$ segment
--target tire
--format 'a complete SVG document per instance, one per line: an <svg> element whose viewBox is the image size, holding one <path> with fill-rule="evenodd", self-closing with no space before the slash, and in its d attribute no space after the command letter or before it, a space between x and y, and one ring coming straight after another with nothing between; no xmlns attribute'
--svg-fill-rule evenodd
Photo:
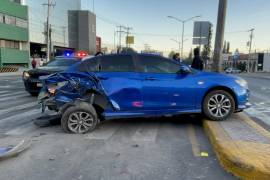
<svg viewBox="0 0 270 180"><path fill-rule="evenodd" d="M66 109L66 110L63 114L61 120L61 126L63 130L67 133L80 134L84 134L93 131L96 127L98 123L98 120L96 112L93 106L87 103L83 102L77 104Z"/></svg>
<svg viewBox="0 0 270 180"><path fill-rule="evenodd" d="M205 116L211 120L216 121L221 121L225 120L230 117L235 110L235 101L231 94L223 90L216 90L207 94L203 102L203 112Z"/></svg>

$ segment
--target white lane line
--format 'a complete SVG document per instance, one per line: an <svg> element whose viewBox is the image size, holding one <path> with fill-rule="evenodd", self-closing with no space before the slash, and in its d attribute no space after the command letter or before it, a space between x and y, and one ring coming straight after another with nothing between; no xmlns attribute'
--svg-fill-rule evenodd
<svg viewBox="0 0 270 180"><path fill-rule="evenodd" d="M246 111L245 111L247 114L253 117L255 117L259 119L269 125L270 125L270 116L267 115L262 112L257 110L253 108L250 108Z"/></svg>
<svg viewBox="0 0 270 180"><path fill-rule="evenodd" d="M132 140L137 141L141 141L154 142L156 138L159 126L159 123L143 123L143 125L142 123L132 137Z"/></svg>
<svg viewBox="0 0 270 180"><path fill-rule="evenodd" d="M3 85L5 86L0 86L0 88L10 88L12 86L8 85Z"/></svg>
<svg viewBox="0 0 270 180"><path fill-rule="evenodd" d="M26 94L26 92L22 91L18 91L20 92L9 93L5 94L1 94L0 97L0 98L10 96L18 95L22 94Z"/></svg>
<svg viewBox="0 0 270 180"><path fill-rule="evenodd" d="M0 125L5 123L10 122L15 123L19 121L19 122L24 121L28 118L30 120L31 120L36 117L36 116L41 114L41 113L40 109L35 109L22 113L18 113L12 116L6 117L8 118L0 119Z"/></svg>
<svg viewBox="0 0 270 180"><path fill-rule="evenodd" d="M38 106L38 103L36 102L29 102L31 103L26 103L16 106L11 107L4 109L0 110L0 116L4 114L6 114L12 112L26 109L31 107Z"/></svg>
<svg viewBox="0 0 270 180"><path fill-rule="evenodd" d="M100 128L97 129L91 133L87 135L86 135L85 139L94 140L92 139L97 140L106 140L110 138L118 129L119 128L119 124L115 123L116 124L112 123L105 123L101 125Z"/></svg>
<svg viewBox="0 0 270 180"><path fill-rule="evenodd" d="M12 96L10 97L1 98L0 101L0 102L5 101L16 100L14 99L25 97L29 97L29 95L25 93L24 94Z"/></svg>

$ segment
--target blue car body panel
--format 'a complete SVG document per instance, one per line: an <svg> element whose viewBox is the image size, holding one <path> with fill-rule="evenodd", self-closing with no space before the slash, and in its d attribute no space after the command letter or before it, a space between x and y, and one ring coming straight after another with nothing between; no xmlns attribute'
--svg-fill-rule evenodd
<svg viewBox="0 0 270 180"><path fill-rule="evenodd" d="M215 88L229 89L236 101L236 111L242 110L248 107L249 90L239 85L236 81L238 77L214 73L204 72L193 70L193 72L188 74L181 74L179 73L169 74L131 72L81 72L77 70L76 64L62 73L55 74L43 79L44 87L43 91L47 93L48 85L61 82L67 82L66 85L58 89L53 97L50 97L57 107L61 107L68 103L71 103L78 99L84 99L85 94L90 90L99 93L107 99L109 105L104 109L102 116L107 119L156 116L173 115L188 113L201 113L202 109L202 103L205 96L209 91Z"/></svg>

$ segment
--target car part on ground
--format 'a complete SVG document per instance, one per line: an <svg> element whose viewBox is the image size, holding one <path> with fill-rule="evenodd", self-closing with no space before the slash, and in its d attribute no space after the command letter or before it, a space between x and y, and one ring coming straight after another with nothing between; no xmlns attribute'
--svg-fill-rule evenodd
<svg viewBox="0 0 270 180"><path fill-rule="evenodd" d="M15 146L14 147L10 147L0 148L0 161L6 159L16 156L26 150L31 146L31 140L23 140Z"/></svg>

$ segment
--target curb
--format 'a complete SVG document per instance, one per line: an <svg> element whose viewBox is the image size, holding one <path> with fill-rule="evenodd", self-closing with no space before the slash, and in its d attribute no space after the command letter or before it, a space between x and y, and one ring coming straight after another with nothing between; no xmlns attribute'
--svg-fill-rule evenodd
<svg viewBox="0 0 270 180"><path fill-rule="evenodd" d="M228 172L239 178L247 180L270 180L270 144L265 144L247 141L233 140L225 130L221 126L219 122L204 120L203 125L205 131L210 140L214 150L220 163L224 168ZM266 133L261 126L255 129L260 133L266 135ZM238 118L240 119L244 118L243 114L242 116ZM268 137L270 133L268 132L267 137Z"/></svg>

